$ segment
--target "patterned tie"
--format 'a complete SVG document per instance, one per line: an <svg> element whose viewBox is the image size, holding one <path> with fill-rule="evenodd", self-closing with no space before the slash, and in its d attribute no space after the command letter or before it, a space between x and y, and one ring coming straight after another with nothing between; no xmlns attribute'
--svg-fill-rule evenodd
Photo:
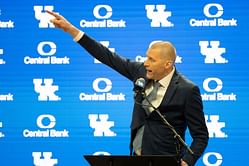
<svg viewBox="0 0 249 166"><path fill-rule="evenodd" d="M153 109L152 108L149 102L150 102L155 99L156 99L158 88L160 87L160 83L158 81L154 81L153 84L153 88L151 92L147 95L147 98L148 100L145 99L142 101L143 107L148 115L149 114L150 114L151 111L149 111Z"/></svg>

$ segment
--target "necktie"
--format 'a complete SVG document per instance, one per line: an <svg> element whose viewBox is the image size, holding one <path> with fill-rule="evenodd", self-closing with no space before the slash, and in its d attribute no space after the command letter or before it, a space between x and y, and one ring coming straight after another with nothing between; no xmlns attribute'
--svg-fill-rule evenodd
<svg viewBox="0 0 249 166"><path fill-rule="evenodd" d="M149 102L154 101L152 100L156 99L158 88L160 87L160 83L157 81L156 80L153 84L153 88L151 92L147 95L147 100L145 99L142 101L143 107L148 115L149 114L151 114L149 113L154 110L152 110L153 108L153 106L152 108Z"/></svg>
<svg viewBox="0 0 249 166"><path fill-rule="evenodd" d="M153 88L151 92L147 95L147 98L148 100L145 99L142 101L143 107L145 110L147 114L148 116L152 110L153 112L153 109L149 103L150 102L155 99L156 99L158 88L160 87L160 83L158 81L154 81L156 82L153 82ZM138 129L137 133L133 142L133 147L137 155L141 155L141 151L142 141L144 130L144 126L142 126L142 127Z"/></svg>

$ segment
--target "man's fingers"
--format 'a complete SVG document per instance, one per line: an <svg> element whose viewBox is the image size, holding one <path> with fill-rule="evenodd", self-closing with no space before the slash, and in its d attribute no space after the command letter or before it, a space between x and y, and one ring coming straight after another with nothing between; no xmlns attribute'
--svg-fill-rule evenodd
<svg viewBox="0 0 249 166"><path fill-rule="evenodd" d="M46 10L47 13L55 17L49 21L52 23L53 23L56 28L58 28L63 29L66 33L70 27L70 23L62 16L54 12L50 11L48 11Z"/></svg>
<svg viewBox="0 0 249 166"><path fill-rule="evenodd" d="M49 21L56 25L59 23L59 20L55 19L52 19Z"/></svg>
<svg viewBox="0 0 249 166"><path fill-rule="evenodd" d="M51 11L46 10L46 12L53 16L57 19L61 19L61 16Z"/></svg>

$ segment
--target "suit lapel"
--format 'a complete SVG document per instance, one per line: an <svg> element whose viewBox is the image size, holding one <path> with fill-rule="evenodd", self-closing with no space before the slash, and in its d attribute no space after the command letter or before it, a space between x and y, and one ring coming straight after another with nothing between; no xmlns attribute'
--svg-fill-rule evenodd
<svg viewBox="0 0 249 166"><path fill-rule="evenodd" d="M166 106L167 105L174 93L176 91L179 78L179 75L177 71L174 72L176 73L174 73L169 85L165 94L163 98L162 104L163 102Z"/></svg>

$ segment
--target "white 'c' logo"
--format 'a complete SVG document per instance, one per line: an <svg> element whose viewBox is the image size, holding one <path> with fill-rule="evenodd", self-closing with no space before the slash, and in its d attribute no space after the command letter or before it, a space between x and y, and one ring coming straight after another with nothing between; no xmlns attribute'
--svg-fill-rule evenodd
<svg viewBox="0 0 249 166"><path fill-rule="evenodd" d="M47 114L43 114L45 115L40 115L37 119L37 126L39 126L41 128L53 128L55 126L56 122L56 120L54 116ZM49 124L45 125L44 124L43 120L46 118L50 119L49 120Z"/></svg>
<svg viewBox="0 0 249 166"><path fill-rule="evenodd" d="M219 17L223 15L223 9L222 5L215 3L211 3L206 5L205 6L203 10L204 14L208 17L212 18L217 17ZM211 8L214 7L217 9L217 12L213 14L210 12L210 8Z"/></svg>
<svg viewBox="0 0 249 166"><path fill-rule="evenodd" d="M223 159L221 154L216 152L208 152L210 153L206 153L203 157L203 163L207 166L220 166L222 163ZM216 162L215 163L211 163L209 160L209 156L210 157L213 156L216 158Z"/></svg>
<svg viewBox="0 0 249 166"><path fill-rule="evenodd" d="M50 56L55 54L56 52L56 44L52 42L46 41L42 42L40 42L37 47L37 50L40 55L46 56ZM44 51L44 47L46 46L49 46L50 50L48 51Z"/></svg>
<svg viewBox="0 0 249 166"><path fill-rule="evenodd" d="M111 6L107 5L98 5L94 8L93 12L94 16L99 19L106 19L111 17L112 15L112 10ZM105 15L101 15L100 12L100 11L103 7L104 8L106 13Z"/></svg>
<svg viewBox="0 0 249 166"><path fill-rule="evenodd" d="M223 83L221 79L213 77L214 78L208 78L204 80L203 84L203 88L208 92L217 92L221 90L223 86ZM211 81L214 81L216 83L216 87L212 88L210 88L210 85L209 85Z"/></svg>
<svg viewBox="0 0 249 166"><path fill-rule="evenodd" d="M110 91L112 87L112 83L111 80L110 80L106 78L98 78L94 80L93 85L93 89L97 92L108 92ZM104 88L100 88L99 84L101 83L99 82L104 82L105 84Z"/></svg>

